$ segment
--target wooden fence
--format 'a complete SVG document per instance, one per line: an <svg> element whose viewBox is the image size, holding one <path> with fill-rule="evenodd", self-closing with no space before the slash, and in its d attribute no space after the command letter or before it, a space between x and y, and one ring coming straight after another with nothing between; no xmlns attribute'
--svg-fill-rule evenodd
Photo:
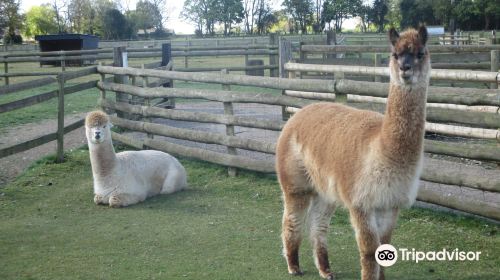
<svg viewBox="0 0 500 280"><path fill-rule="evenodd" d="M170 62L160 70L115 67L102 65L79 71L62 73L49 82L58 81L60 101L71 90L63 84L69 79L96 73L101 75L101 80L87 86L97 86L101 92L100 104L103 108L121 113L111 119L117 126L145 133L150 137L139 139L113 132L114 139L140 149L147 147L165 151L175 155L189 157L227 166L234 172L234 167L268 173L275 173L274 160L242 156L237 149L273 155L275 151L275 140L259 140L242 137L234 132L234 127L245 127L278 133L285 123L286 115L318 100L331 101L346 99L349 104L361 108L382 111L389 85L378 82L351 81L337 74L337 79L299 79L301 72L336 73L363 73L380 77L388 74L383 68L340 66L310 65L293 63L291 43L281 39L279 57L280 77L259 77L219 73L198 73L167 71L173 67ZM428 118L430 122L426 129L440 134L457 135L488 140L451 142L425 139L425 152L449 157L492 162L496 164L500 161L500 150L497 142L500 138L500 92L495 89L485 89L430 87ZM443 196L439 188L466 188L497 198L500 191L500 173L497 168L489 169L456 161L426 157L422 177L422 187L417 199L500 220L500 204L475 200L463 202L460 198ZM220 103L225 114L187 111L153 106L151 99L203 99ZM434 79L448 79L460 81L479 81L487 83L499 83L499 74L494 72L451 71L435 70L432 75ZM282 110L282 119L272 119L234 114L233 107L235 103L253 103L270 105ZM173 88L147 88L149 79L174 82L174 80L221 84L221 90ZM225 133L200 131L151 122L153 118L225 125ZM154 135L202 143L215 144L225 147L225 152L219 152L162 140ZM249 93L230 90L233 85L282 90L282 95L255 92ZM19 148L11 147L0 151L2 155L24 150L37 144L38 139L34 144L22 143ZM53 92L44 97L34 97L30 102L35 103L46 98L55 98ZM66 130L60 126L56 135L60 139ZM301 45L306 50L315 50L318 46ZM15 110L16 105L10 104L0 108ZM116 99L109 95L109 91L117 93ZM9 94L9 86L0 89ZM56 137L51 133L44 141ZM365 97L376 98L367 103ZM114 75L112 80L105 75ZM141 77L144 83L137 83ZM143 116L138 119L130 116ZM133 102L141 99L145 102Z"/></svg>
<svg viewBox="0 0 500 280"><path fill-rule="evenodd" d="M33 89L56 82L58 86L57 89L33 95L28 97L5 103L0 105L0 114L32 106L56 98L58 99L57 107L58 117L58 124L57 131L7 147L0 149L0 158L24 151L47 143L52 141L57 140L57 162L63 162L63 152L64 134L68 133L84 125L83 119L77 121L66 126L64 124L64 96L70 94L96 87L96 81L89 81L70 86L65 86L65 82L75 79L86 76L90 74L97 73L97 67L91 67L79 71L59 73L56 78L47 78L8 86L0 87L0 95L7 94L14 94L19 91L29 89Z"/></svg>
<svg viewBox="0 0 500 280"><path fill-rule="evenodd" d="M57 161L62 163L64 148L64 135L84 125L84 118L65 126L64 123L65 110L64 105L64 97L68 95L97 87L97 79L78 83L70 86L66 85L67 82L73 80L89 76L97 73L97 66L93 66L76 71L70 71L57 73L53 73L57 77L48 77L4 86L0 86L0 95L14 94L26 90L35 90L41 87L57 83L57 89L35 94L30 96L5 103L0 104L0 114L26 108L35 105L57 98L58 100L57 106L58 118L56 131L7 147L0 149L0 158L6 157L21 152L34 148L52 141L57 140ZM170 52L167 50L162 57L163 61L141 65L143 69L153 68L165 70L166 69L171 69L170 56ZM114 65L117 65L123 59L117 53L123 54L123 49L119 48L115 48L114 53ZM154 87L157 86L164 86L169 80L159 80L146 82L146 86ZM45 75L37 73L32 73L32 75Z"/></svg>
<svg viewBox="0 0 500 280"><path fill-rule="evenodd" d="M231 107L233 103L253 103L300 108L328 95L330 101L334 99L334 93L339 94L353 93L360 94L361 89L370 85L357 86L358 81L336 80L289 79L267 77L255 77L227 74L195 73L149 70L100 66L97 71L106 75L125 75L133 77L151 77L187 81L222 84L227 89L219 91L200 89L164 88L146 89L134 86L100 81L97 86L103 91L123 92L143 98L170 98L203 99L219 102L226 108ZM124 135L114 134L115 139L140 149L148 147L165 151L178 156L190 157L234 168L240 168L269 173L274 173L274 161L251 158L235 154L235 149L241 149L274 155L275 142L258 140L236 136L229 132L225 134L187 129L156 123L113 117L112 121L117 125L131 130L156 135L185 140L227 146L227 153L222 153L195 147L191 147L155 138L135 139ZM160 118L196 122L222 124L228 127L240 126L275 131L279 131L286 121L233 115L231 110L225 110L225 114L218 114L167 109L136 105L113 101L108 98L102 98L99 104L105 108L140 115L146 118ZM455 185L495 194L500 193L500 172L450 161L426 157L424 170L422 176L422 184L426 186L436 184ZM471 143L451 143L434 140L425 140L426 152L488 161L500 162L500 155L498 147ZM436 189L424 187L418 197L422 200L500 220L500 207L478 201L464 204L457 200L448 200ZM294 93L305 98L282 95L271 95L257 92L253 93L234 92L228 89L232 85L253 86L276 89ZM491 121L480 112L470 112L482 126L493 128L498 132L499 114L492 114ZM442 108L437 108L435 114L430 112L429 116L446 121L454 116L445 114ZM500 106L498 98L487 98L478 102L490 106ZM448 94L456 99L458 104L476 104L470 99L461 99L460 94ZM431 100L439 102L439 95L430 92ZM322 94L309 94L308 92L318 92ZM380 84L381 90L387 85ZM494 138L500 139L497 133Z"/></svg>
<svg viewBox="0 0 500 280"><path fill-rule="evenodd" d="M277 76L277 71L278 67L277 63L278 47L276 37L271 37L271 44L252 45L240 46L223 46L209 47L205 46L175 47L170 48L172 57L184 58L184 68L180 68L175 70L197 72L206 71L219 71L223 68L229 68L227 67L199 67L197 68L189 67L189 57L211 57L234 56L244 56L243 66L229 67L231 71L248 71L266 70L270 70L270 76ZM9 77L28 76L56 75L60 72L25 72L9 73L9 64L27 62L40 62L55 61L60 63L62 72L64 72L68 61L76 60L89 61L95 61L112 60L114 49L97 49L95 50L67 51L39 52L5 53L0 56L0 63L4 64L4 72L0 73L0 77L4 78L5 86L10 84ZM158 48L146 48L124 49L130 59L134 58L138 59L143 58L156 58L164 56L163 47ZM262 62L257 65L251 65L250 56L268 56L269 65L266 65Z"/></svg>
<svg viewBox="0 0 500 280"><path fill-rule="evenodd" d="M344 65L373 66L387 66L389 60L390 50L388 45L371 46L353 45L301 45L300 52L299 62L313 64ZM457 69L498 71L499 67L499 61L500 45L431 45L427 47L431 53L432 69Z"/></svg>

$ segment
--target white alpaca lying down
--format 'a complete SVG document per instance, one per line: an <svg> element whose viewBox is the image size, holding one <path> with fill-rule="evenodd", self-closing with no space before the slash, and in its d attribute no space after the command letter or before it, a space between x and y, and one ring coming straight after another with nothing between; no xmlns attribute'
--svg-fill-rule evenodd
<svg viewBox="0 0 500 280"><path fill-rule="evenodd" d="M159 194L168 194L185 188L187 184L186 171L177 159L166 153L154 150L134 151L127 151L116 154L112 144L109 118L104 112L94 111L87 115L85 124L94 181L94 203L99 204L108 204L112 207L123 207L143 201L147 198Z"/></svg>

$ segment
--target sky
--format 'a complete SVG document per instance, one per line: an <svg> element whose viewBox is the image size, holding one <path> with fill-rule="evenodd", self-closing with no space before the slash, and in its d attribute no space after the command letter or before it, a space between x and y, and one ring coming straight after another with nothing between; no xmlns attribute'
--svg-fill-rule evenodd
<svg viewBox="0 0 500 280"><path fill-rule="evenodd" d="M170 29L174 29L176 34L194 34L194 24L184 21L180 16L184 2L184 0L167 0L167 2L169 13L169 18L167 22L166 27ZM24 13L31 8L31 7L53 2L52 0L21 0L21 9ZM128 6L130 10L135 9L135 4L138 0L121 0L121 2L125 7ZM271 0L272 8L276 9L280 9L281 7L282 0ZM344 27L349 28L353 28L355 24L355 20L348 20L344 25Z"/></svg>

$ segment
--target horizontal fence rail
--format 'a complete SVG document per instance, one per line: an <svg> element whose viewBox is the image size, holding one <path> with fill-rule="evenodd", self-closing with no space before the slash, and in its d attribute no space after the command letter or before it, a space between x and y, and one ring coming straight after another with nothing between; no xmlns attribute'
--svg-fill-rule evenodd
<svg viewBox="0 0 500 280"><path fill-rule="evenodd" d="M199 89L173 88L141 88L123 84L98 82L98 88L105 90L109 90L127 93L142 97L155 98L170 98L179 97L191 99L203 99L211 101L241 103L254 103L286 106L303 107L312 103L311 101L282 95L271 95L267 93L250 93L234 91L218 91Z"/></svg>
<svg viewBox="0 0 500 280"><path fill-rule="evenodd" d="M60 90L53 90L51 91L35 95L14 101L6 103L0 104L0 113L2 113L24 108L47 101L57 97ZM78 92L89 89L95 88L97 81L91 81L75 85L64 87L64 94L66 95Z"/></svg>
<svg viewBox="0 0 500 280"><path fill-rule="evenodd" d="M331 73L336 73L340 72L350 74L376 75L389 77L390 75L389 67L377 67L357 66L335 65L301 64L303 63L286 63L284 67L286 71L314 72ZM455 70L433 69L431 72L431 79L436 80L470 81L471 82L500 82L500 73L493 72L479 71Z"/></svg>
<svg viewBox="0 0 500 280"><path fill-rule="evenodd" d="M18 92L24 90L47 85L57 82L57 79L53 77L45 77L47 78L43 78L15 84L3 86L0 86L0 95Z"/></svg>
<svg viewBox="0 0 500 280"><path fill-rule="evenodd" d="M54 133L47 134L12 146L0 149L0 158L1 158L31 149L55 140L57 140L58 132L52 132ZM82 119L64 127L64 134L68 133L81 127L84 125L84 119Z"/></svg>
<svg viewBox="0 0 500 280"><path fill-rule="evenodd" d="M119 68L107 66L98 66L98 71L105 74L114 74L136 76L144 76L169 79L207 83L211 83L231 85L251 86L275 89L288 89L308 91L327 92L335 92L335 81L320 81L313 79L308 80L306 79L300 80L284 79L272 77L258 77L239 75L207 73L191 73L171 71L147 70L128 68Z"/></svg>
<svg viewBox="0 0 500 280"><path fill-rule="evenodd" d="M382 46L351 45L305 45L301 46L301 51L305 52L316 53L325 53L348 52L363 52L386 53L390 53L390 48L389 44ZM476 45L459 45L461 46L452 45L442 46L432 45L427 46L427 47L431 53L437 53L460 52L485 52L493 50L500 50L500 45L486 45L482 46Z"/></svg>

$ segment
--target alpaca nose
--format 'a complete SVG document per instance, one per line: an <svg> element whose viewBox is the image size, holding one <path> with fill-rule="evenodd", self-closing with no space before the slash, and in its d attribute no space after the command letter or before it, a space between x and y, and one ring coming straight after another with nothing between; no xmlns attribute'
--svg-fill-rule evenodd
<svg viewBox="0 0 500 280"><path fill-rule="evenodd" d="M97 140L100 139L100 132L95 132L95 137Z"/></svg>
<svg viewBox="0 0 500 280"><path fill-rule="evenodd" d="M411 65L408 63L406 63L400 66L400 70L405 71L407 71L411 69Z"/></svg>

